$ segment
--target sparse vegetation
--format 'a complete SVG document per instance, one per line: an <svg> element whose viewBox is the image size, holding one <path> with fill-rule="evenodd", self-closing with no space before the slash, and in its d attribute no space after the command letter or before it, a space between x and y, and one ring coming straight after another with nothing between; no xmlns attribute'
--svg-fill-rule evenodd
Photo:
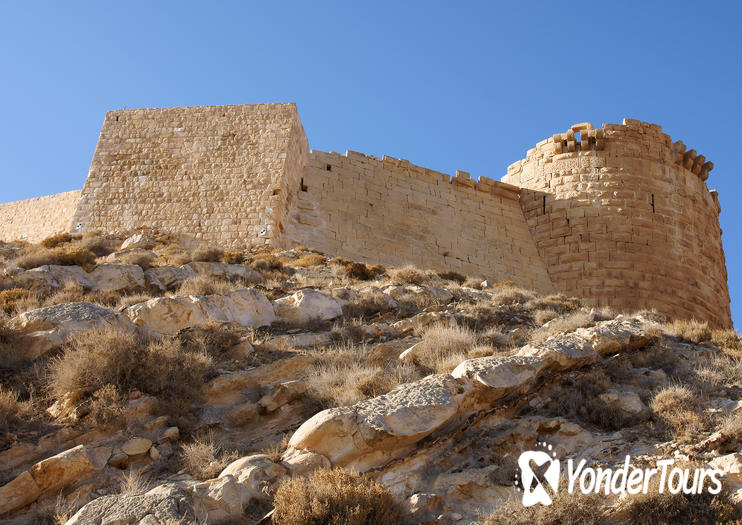
<svg viewBox="0 0 742 525"><path fill-rule="evenodd" d="M698 394L685 385L676 384L664 387L655 394L651 402L650 407L656 418L670 429L672 437L682 442L692 441L704 430L706 423L698 398Z"/></svg>
<svg viewBox="0 0 742 525"><path fill-rule="evenodd" d="M591 326L594 324L593 317L587 312L580 310L552 320L548 322L548 324L537 329L531 334L531 342L536 343L542 342L555 335L572 332L579 328Z"/></svg>
<svg viewBox="0 0 742 525"><path fill-rule="evenodd" d="M458 326L434 325L423 332L421 341L413 350L412 361L427 372L444 373L450 372L456 365L470 357L479 357L491 354L492 348L477 346L477 337L471 330Z"/></svg>
<svg viewBox="0 0 742 525"><path fill-rule="evenodd" d="M227 465L238 457L234 452L226 451L223 446L215 441L213 435L206 435L196 438L191 442L182 445L180 456L183 467L197 479L208 479L216 477Z"/></svg>
<svg viewBox="0 0 742 525"><path fill-rule="evenodd" d="M291 261L291 265L297 267L309 267L316 266L325 265L327 259L323 256L318 254L311 253L311 254L302 255L297 260Z"/></svg>
<svg viewBox="0 0 742 525"><path fill-rule="evenodd" d="M430 277L425 272L413 266L409 265L404 267L396 269L392 269L387 272L391 279L392 283L399 285L411 284L418 285L429 283Z"/></svg>
<svg viewBox="0 0 742 525"><path fill-rule="evenodd" d="M186 279L178 288L175 295L195 295L200 296L218 294L224 294L247 286L241 282L231 282L224 279L215 278L202 275Z"/></svg>
<svg viewBox="0 0 742 525"><path fill-rule="evenodd" d="M696 344L708 341L712 335L707 323L695 320L675 320L664 326L665 331L670 335L676 336L685 341Z"/></svg>
<svg viewBox="0 0 742 525"><path fill-rule="evenodd" d="M278 488L274 500L275 511L272 522L278 525L315 525L319 524L338 525L398 525L405 522L405 514L402 507L384 486L359 474L353 473L342 469L326 470L317 470L307 478L294 478L286 481Z"/></svg>
<svg viewBox="0 0 742 525"><path fill-rule="evenodd" d="M605 519L604 499L596 495L585 495L578 493L569 494L566 490L561 490L553 497L553 503L549 506L538 505L531 507L524 507L520 502L510 501L494 512L484 521L484 525L520 525L524 524L535 525L605 525Z"/></svg>
<svg viewBox="0 0 742 525"><path fill-rule="evenodd" d="M73 239L72 235L68 233L60 233L46 238L40 242L41 246L48 248L54 248L62 244L70 243Z"/></svg>
<svg viewBox="0 0 742 525"><path fill-rule="evenodd" d="M39 267L45 265L54 265L90 267L96 261L96 254L89 249L78 245L65 244L52 248L46 248L39 246L33 246L26 249L24 254L14 259L11 263L21 268L28 269Z"/></svg>
<svg viewBox="0 0 742 525"><path fill-rule="evenodd" d="M201 247L194 251L192 255L192 261L205 262L220 262L224 255L224 251L222 249L213 247Z"/></svg>
<svg viewBox="0 0 742 525"><path fill-rule="evenodd" d="M347 277L354 279L365 281L371 280L384 273L385 271L384 267L380 265L369 266L363 263L349 261L344 264L343 269Z"/></svg>

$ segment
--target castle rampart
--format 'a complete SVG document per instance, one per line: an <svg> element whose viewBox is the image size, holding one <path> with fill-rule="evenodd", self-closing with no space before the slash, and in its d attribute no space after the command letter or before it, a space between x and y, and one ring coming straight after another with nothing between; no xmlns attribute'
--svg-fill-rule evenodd
<svg viewBox="0 0 742 525"><path fill-rule="evenodd" d="M705 182L713 165L679 142L673 143L659 126L626 119L622 125L607 124L595 130L590 124L579 124L538 144L524 159L510 166L505 181L521 187L521 204L539 252L557 289L567 294L585 297L595 305L609 305L619 309L652 308L678 316L705 319L718 326L731 325L726 271L718 217L720 209L716 193L707 189Z"/></svg>
<svg viewBox="0 0 742 525"><path fill-rule="evenodd" d="M544 292L559 291L584 298L587 303L622 310L653 308L673 316L706 320L713 326L731 326L731 319L717 195L704 184L713 165L702 156L669 138L659 126L628 119L621 125L605 124L600 130L585 122L540 142L520 161L510 166L502 182L458 172L454 178L395 158L310 151L294 104L263 104L112 111L106 116L84 190L0 205L0 239L13 240L24 236L33 242L65 229L78 231L128 229L146 226L190 235L208 244L241 247L308 245L333 254L388 265L412 264L499 281L506 280Z"/></svg>

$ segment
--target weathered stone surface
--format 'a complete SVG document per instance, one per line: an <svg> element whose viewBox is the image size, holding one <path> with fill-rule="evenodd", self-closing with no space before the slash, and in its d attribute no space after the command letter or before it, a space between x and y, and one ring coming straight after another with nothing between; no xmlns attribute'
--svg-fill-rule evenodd
<svg viewBox="0 0 742 525"><path fill-rule="evenodd" d="M196 523L196 515L190 495L185 489L174 483L157 486L145 494L128 496L116 495L106 496L95 499L83 507L68 520L65 525L119 525L139 523L143 525L163 525L175 523Z"/></svg>
<svg viewBox="0 0 742 525"><path fill-rule="evenodd" d="M332 337L330 332L319 332L311 333L288 334L269 338L261 344L262 348L272 350L279 350L309 348L326 345L332 341Z"/></svg>
<svg viewBox="0 0 742 525"><path fill-rule="evenodd" d="M354 467L363 472L381 465L405 452L407 448L440 428L454 417L467 387L448 375L432 375L413 383L401 385L385 395L362 401L351 407L334 408L320 412L305 422L293 435L289 444L292 449L311 451L327 457L334 466Z"/></svg>
<svg viewBox="0 0 742 525"><path fill-rule="evenodd" d="M56 341L66 341L71 337L81 332L94 329L98 330L110 327L128 330L133 328L127 319L116 312L90 303L78 302L74 303L64 303L32 310L19 315L11 320L11 325L22 333L29 334L38 340L33 352L39 355L52 347Z"/></svg>
<svg viewBox="0 0 742 525"><path fill-rule="evenodd" d="M307 389L306 385L301 381L297 380L281 383L269 393L264 396L258 401L258 405L266 412L273 412L282 406L302 397L306 393Z"/></svg>
<svg viewBox="0 0 742 525"><path fill-rule="evenodd" d="M270 488L274 486L281 477L285 476L288 472L286 468L272 461L265 455L254 455L238 459L225 468L216 479L210 480L194 485L190 490L199 515L203 516L210 524L241 517L245 508L254 500L265 500L269 499Z"/></svg>
<svg viewBox="0 0 742 525"><path fill-rule="evenodd" d="M229 323L233 322L246 326L255 327L271 325L275 318L272 306L262 293L251 289L232 291L224 295L163 297L153 299L127 308L126 314L134 324L147 327L156 332L164 334L173 334L184 328L200 326L210 323Z"/></svg>
<svg viewBox="0 0 742 525"><path fill-rule="evenodd" d="M508 393L533 381L547 365L546 361L538 357L508 356L491 356L463 361L450 374L455 378L466 378L486 388L491 399L496 399L508 394Z"/></svg>
<svg viewBox="0 0 742 525"><path fill-rule="evenodd" d="M95 284L90 278L89 274L79 267L75 266L44 265L16 275L13 279L16 286L37 289L53 289L68 286L75 287L79 287L86 290L92 290L96 288Z"/></svg>
<svg viewBox="0 0 742 525"><path fill-rule="evenodd" d="M103 291L111 291L118 292L137 289L145 286L144 272L140 266L132 264L102 264L97 266L89 275L98 288Z"/></svg>
<svg viewBox="0 0 742 525"><path fill-rule="evenodd" d="M42 491L36 483L32 475L27 470L14 479L0 488L0 516L21 508L33 502L40 496Z"/></svg>
<svg viewBox="0 0 742 525"><path fill-rule="evenodd" d="M150 250L156 246L156 242L152 238L145 234L136 234L127 238L121 245L120 250L126 250L137 249Z"/></svg>
<svg viewBox="0 0 742 525"><path fill-rule="evenodd" d="M646 333L644 323L636 319L626 319L620 316L616 319L602 322L593 327L577 329L575 333L589 342L599 355L603 355L642 348L651 342L652 337Z"/></svg>
<svg viewBox="0 0 742 525"><path fill-rule="evenodd" d="M629 414L635 415L640 414L648 409L647 407L642 401L638 394L633 392L621 391L610 389L604 393L599 395L599 397L603 402L616 407Z"/></svg>
<svg viewBox="0 0 742 525"><path fill-rule="evenodd" d="M597 353L587 340L572 333L555 335L540 343L525 345L517 354L521 356L535 356L543 359L553 366L564 369L577 367L591 364L597 360Z"/></svg>
<svg viewBox="0 0 742 525"><path fill-rule="evenodd" d="M146 283L155 286L164 290L174 290L186 280L197 276L196 272L189 266L166 266L161 266L153 267L144 272Z"/></svg>
<svg viewBox="0 0 742 525"><path fill-rule="evenodd" d="M121 445L121 450L129 456L135 456L145 454L149 451L152 446L152 441L146 438L136 437L128 440Z"/></svg>
<svg viewBox="0 0 742 525"><path fill-rule="evenodd" d="M303 325L315 321L332 320L342 315L342 302L330 296L312 289L303 289L289 296L274 300L276 319L281 322L290 325Z"/></svg>
<svg viewBox="0 0 742 525"><path fill-rule="evenodd" d="M332 465L328 458L320 454L307 451L291 449L288 453L281 458L283 464L287 465L292 476L297 476L309 474L313 471L321 468L330 469Z"/></svg>
<svg viewBox="0 0 742 525"><path fill-rule="evenodd" d="M111 447L100 447L96 448L85 445L80 445L34 464L29 471L40 491L45 492L57 490L87 474L104 468L111 454Z"/></svg>

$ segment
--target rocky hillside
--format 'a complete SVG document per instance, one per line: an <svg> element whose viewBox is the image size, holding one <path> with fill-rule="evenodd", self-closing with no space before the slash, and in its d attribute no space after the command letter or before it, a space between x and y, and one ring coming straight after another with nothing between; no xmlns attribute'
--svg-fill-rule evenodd
<svg viewBox="0 0 742 525"><path fill-rule="evenodd" d="M194 248L176 237L150 232L55 236L38 245L0 244L0 523L138 524L205 523L274 524L367 523L733 523L742 491L742 372L740 340L733 331L713 331L693 321L671 321L651 312L617 314L582 307L578 300L557 295L542 297L508 283L490 283L456 274L364 265L303 248L257 253ZM649 465L664 457L723 469L725 490L719 496L653 495L620 498L556 495L553 506L522 508L516 475L518 454L547 442L559 458L585 458L604 466L621 464L627 454Z"/></svg>

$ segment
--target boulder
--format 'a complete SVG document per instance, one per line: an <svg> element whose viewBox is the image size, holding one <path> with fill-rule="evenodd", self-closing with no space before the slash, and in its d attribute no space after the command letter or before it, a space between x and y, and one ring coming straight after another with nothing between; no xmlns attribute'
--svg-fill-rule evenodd
<svg viewBox="0 0 742 525"><path fill-rule="evenodd" d="M15 286L27 288L42 289L51 289L69 286L74 287L79 287L86 290L92 290L96 288L95 284L90 278L89 274L81 268L77 266L44 265L27 271L14 276L14 280Z"/></svg>
<svg viewBox="0 0 742 525"><path fill-rule="evenodd" d="M145 234L136 234L129 237L121 244L120 250L128 250L135 249L150 250L156 246L156 242L152 238Z"/></svg>
<svg viewBox="0 0 742 525"><path fill-rule="evenodd" d="M90 276L100 290L118 292L134 290L145 286L144 272L140 266L132 264L100 264L90 274Z"/></svg>
<svg viewBox="0 0 742 525"><path fill-rule="evenodd" d="M157 256L153 251L146 249L129 249L127 250L115 252L104 257L98 259L98 263L125 264L129 264L133 261L137 261L136 264L145 263L145 265L151 264L153 260L157 258Z"/></svg>
<svg viewBox="0 0 742 525"><path fill-rule="evenodd" d="M307 451L291 450L288 454L281 458L283 463L287 466L292 476L297 476L306 475L320 468L331 469L331 462L323 455Z"/></svg>
<svg viewBox="0 0 742 525"><path fill-rule="evenodd" d="M32 466L29 471L41 493L58 490L87 474L103 469L106 465L111 454L111 447L93 447L86 445L79 445L61 453L41 461Z"/></svg>
<svg viewBox="0 0 742 525"><path fill-rule="evenodd" d="M652 336L646 333L644 323L636 319L624 319L622 315L615 319L602 322L595 326L576 330L576 335L588 341L600 356L641 348L652 342Z"/></svg>
<svg viewBox="0 0 742 525"><path fill-rule="evenodd" d="M99 330L111 327L128 330L133 328L127 318L114 311L90 303L80 302L64 303L52 306L32 310L14 317L11 321L11 326L25 335L23 339L29 344L25 349L27 358L34 358L67 341L72 337L79 333L90 330Z"/></svg>
<svg viewBox="0 0 742 525"><path fill-rule="evenodd" d="M275 388L269 393L265 395L258 401L258 405L266 412L273 412L282 406L302 397L306 393L307 389L306 385L301 381L295 380L282 383Z"/></svg>
<svg viewBox="0 0 742 525"><path fill-rule="evenodd" d="M0 516L21 508L35 501L41 495L41 491L30 472L25 471L14 479L0 488Z"/></svg>
<svg viewBox="0 0 742 525"><path fill-rule="evenodd" d="M133 323L139 326L145 326L154 331L163 334L174 334L184 328L201 326L211 323L229 323L234 322L244 326L257 327L270 325L275 318L271 304L262 293L251 289L232 291L224 295L163 297L154 299L126 308L126 314Z"/></svg>
<svg viewBox="0 0 742 525"><path fill-rule="evenodd" d="M199 483L190 488L193 500L200 518L209 523L214 523L241 518L244 514L244 509L254 500L269 500L271 489L289 472L286 468L272 461L265 455L254 455L238 459L225 468L217 478Z"/></svg>
<svg viewBox="0 0 742 525"><path fill-rule="evenodd" d="M152 441L148 439L139 437L135 437L128 440L122 444L121 448L123 452L129 456L134 456L146 454L152 446Z"/></svg>
<svg viewBox="0 0 742 525"><path fill-rule="evenodd" d="M277 320L288 325L303 325L311 322L331 320L341 316L343 302L326 294L308 288L299 291L289 296L274 300L275 313Z"/></svg>
<svg viewBox="0 0 742 525"><path fill-rule="evenodd" d="M290 440L287 456L296 453L291 449L318 453L328 458L334 466L353 468L363 472L380 466L408 452L414 444L442 427L454 418L460 404L469 388L449 375L432 375L415 382L401 385L384 395L360 402L350 407L333 408L318 413L299 427Z"/></svg>
<svg viewBox="0 0 742 525"><path fill-rule="evenodd" d="M520 349L517 355L522 356L535 356L543 359L553 366L560 369L568 369L588 365L594 363L597 359L597 352L587 340L572 333L554 335L542 343L531 344L527 345Z"/></svg>
<svg viewBox="0 0 742 525"><path fill-rule="evenodd" d="M490 400L498 399L519 388L533 381L547 365L546 361L538 357L518 356L490 356L463 361L450 374L455 378L465 378L486 389Z"/></svg>
<svg viewBox="0 0 742 525"><path fill-rule="evenodd" d="M711 468L722 470L723 475L731 478L737 481L742 481L742 454L736 452L734 453L728 454L714 458L708 463Z"/></svg>
<svg viewBox="0 0 742 525"><path fill-rule="evenodd" d="M647 406L642 401L640 397L635 392L624 392L613 389L610 389L604 393L599 395L599 397L603 402L616 407L622 411L633 415L637 415L642 413L647 410Z"/></svg>
<svg viewBox="0 0 742 525"><path fill-rule="evenodd" d="M190 495L187 490L174 483L169 483L156 487L145 494L135 495L118 495L104 496L96 499L84 506L67 521L65 525L115 525L139 523L143 525L148 525L176 523L197 523L196 515Z"/></svg>

